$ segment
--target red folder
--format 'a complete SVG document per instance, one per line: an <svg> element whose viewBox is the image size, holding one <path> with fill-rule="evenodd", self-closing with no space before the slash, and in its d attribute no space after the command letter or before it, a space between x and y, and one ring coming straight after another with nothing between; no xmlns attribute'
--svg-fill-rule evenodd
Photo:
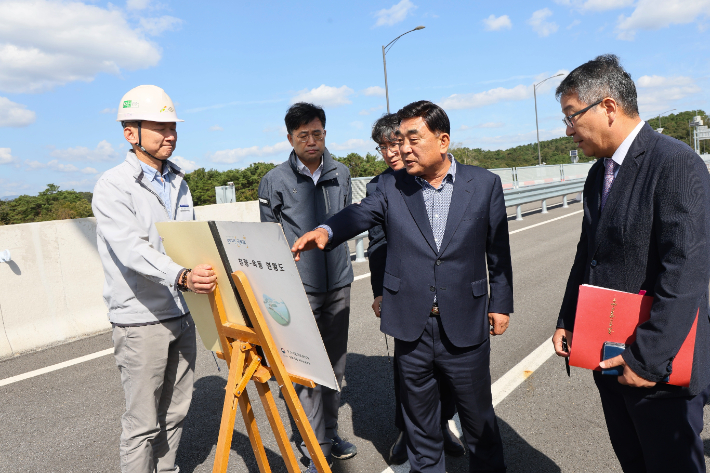
<svg viewBox="0 0 710 473"><path fill-rule="evenodd" d="M570 365L595 370L601 370L599 364L602 360L602 346L605 341L624 343L629 346L635 339L637 326L649 320L653 297L612 290L596 286L582 285L579 289L579 295L569 361ZM668 384L689 387L691 375L698 314L686 339L682 345L672 364L672 371Z"/></svg>

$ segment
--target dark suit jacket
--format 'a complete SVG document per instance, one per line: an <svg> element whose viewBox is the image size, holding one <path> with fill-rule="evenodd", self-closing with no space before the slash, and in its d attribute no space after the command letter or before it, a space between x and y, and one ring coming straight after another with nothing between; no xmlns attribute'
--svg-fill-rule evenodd
<svg viewBox="0 0 710 473"><path fill-rule="evenodd" d="M697 394L710 383L710 324L708 308L708 287L710 280L710 178L706 165L686 144L658 133L646 123L633 141L614 182L602 213L600 207L604 169L603 160L599 160L590 170L584 189L584 215L581 235L560 312L557 326L573 331L579 285L588 284L634 293L644 290L654 298L650 320L638 327L635 341L623 354L625 361L635 373L651 381L660 381L672 370L672 361L689 332L699 309L692 379L689 390L660 384L648 394L657 396Z"/></svg>
<svg viewBox="0 0 710 473"><path fill-rule="evenodd" d="M507 218L500 177L480 168L458 163L451 202L441 249L437 251L423 198L421 186L404 170L381 175L375 193L356 204L349 206L325 222L334 232L329 245L336 246L356 235L377 225L382 225L387 235L388 247L383 285L385 289L382 304L381 328L383 332L403 341L414 341L423 333L436 293L446 336L457 347L467 347L481 343L489 337L488 312L513 313L512 273Z"/></svg>
<svg viewBox="0 0 710 473"><path fill-rule="evenodd" d="M383 284L387 253L387 244L386 235L384 229L380 224L368 230L369 241L368 252L368 262L371 274L370 278L373 295L375 298L383 295ZM390 174L394 172L391 168L389 168L379 175L374 177L366 186L366 197L375 193L381 174Z"/></svg>

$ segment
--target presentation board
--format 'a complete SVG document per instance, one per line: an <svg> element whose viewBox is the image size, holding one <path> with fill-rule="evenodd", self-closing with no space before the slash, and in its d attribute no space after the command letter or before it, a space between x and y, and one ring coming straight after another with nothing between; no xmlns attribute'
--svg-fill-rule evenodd
<svg viewBox="0 0 710 473"><path fill-rule="evenodd" d="M280 226L275 223L228 222L180 222L173 221L156 224L167 253L177 263L190 268L202 263L211 264L217 273L218 283L222 291L228 320L241 325L250 325L236 301L230 309L226 307L229 300L238 300L238 295L229 276L235 271L244 271L258 300L259 305L287 371L333 389L339 389L288 243ZM188 294L186 300L202 339L204 333L211 338L203 342L207 348L214 351L220 350L213 316L206 295Z"/></svg>

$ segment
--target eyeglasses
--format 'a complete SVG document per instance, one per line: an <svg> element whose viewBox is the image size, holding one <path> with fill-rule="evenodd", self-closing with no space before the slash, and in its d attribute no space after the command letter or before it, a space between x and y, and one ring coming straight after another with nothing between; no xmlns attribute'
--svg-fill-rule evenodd
<svg viewBox="0 0 710 473"><path fill-rule="evenodd" d="M571 115L567 116L565 116L562 120L565 125L569 127L574 127L574 124L572 120L575 116L579 115L600 104L604 99L601 99L593 104Z"/></svg>
<svg viewBox="0 0 710 473"><path fill-rule="evenodd" d="M387 145L382 145L378 146L375 148L378 152L383 153L387 150L391 150L392 152L397 151L399 150L400 142L394 142Z"/></svg>
<svg viewBox="0 0 710 473"><path fill-rule="evenodd" d="M304 132L296 136L297 140L302 143L307 143L310 137L313 137L314 141L318 142L324 140L325 132L322 130L317 130L310 133Z"/></svg>

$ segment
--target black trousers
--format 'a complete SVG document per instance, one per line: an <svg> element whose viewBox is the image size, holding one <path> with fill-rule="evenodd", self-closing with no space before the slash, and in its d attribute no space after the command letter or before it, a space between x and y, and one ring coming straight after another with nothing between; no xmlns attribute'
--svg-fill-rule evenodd
<svg viewBox="0 0 710 473"><path fill-rule="evenodd" d="M452 391L447 381L441 378L439 373L434 373L439 383L439 394L441 402L441 421L442 425L454 417L456 410L456 406ZM406 431L405 427L400 395L400 387L398 363L396 353L395 353L393 365L395 404L395 426L400 431Z"/></svg>
<svg viewBox="0 0 710 473"><path fill-rule="evenodd" d="M696 396L667 398L646 398L648 390L641 388L633 388L619 384L616 377L594 372L594 379L599 391L610 439L616 455L625 473L658 473L677 472L688 473L705 472L704 447L700 434L703 429L703 409L710 393L710 387Z"/></svg>
<svg viewBox="0 0 710 473"><path fill-rule="evenodd" d="M443 449L443 437L441 429L441 402L439 392L440 379L446 380L451 388L460 419L465 441L469 450L469 472L505 472L502 443L492 403L490 368L490 340L475 346L461 348L455 346L448 340L438 317L430 317L422 335L415 341L409 343L395 338L395 354L398 360L401 389L401 399L407 436L408 457L412 473L445 473L445 459Z"/></svg>

